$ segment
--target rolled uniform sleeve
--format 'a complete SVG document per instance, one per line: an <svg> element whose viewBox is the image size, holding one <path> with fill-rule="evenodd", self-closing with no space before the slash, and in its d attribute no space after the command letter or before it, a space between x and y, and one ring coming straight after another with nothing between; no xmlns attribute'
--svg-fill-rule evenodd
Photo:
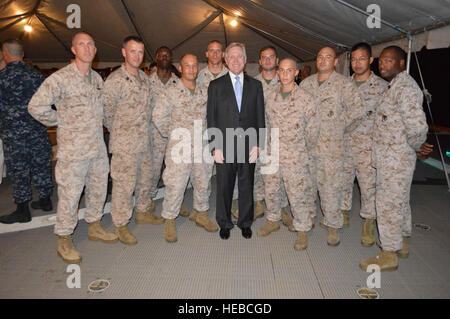
<svg viewBox="0 0 450 319"><path fill-rule="evenodd" d="M28 111L32 117L43 124L47 126L55 126L58 124L57 120L56 111L52 109L51 105L57 105L61 100L63 95L63 91L58 84L57 75L55 74L46 79L39 88L33 96L30 101L28 105Z"/></svg>
<svg viewBox="0 0 450 319"><path fill-rule="evenodd" d="M415 151L420 151L421 145L425 142L427 135L428 127L425 114L422 107L423 95L419 89L409 88L405 88L401 93L399 97L399 107L402 114L403 123L404 123L407 142Z"/></svg>

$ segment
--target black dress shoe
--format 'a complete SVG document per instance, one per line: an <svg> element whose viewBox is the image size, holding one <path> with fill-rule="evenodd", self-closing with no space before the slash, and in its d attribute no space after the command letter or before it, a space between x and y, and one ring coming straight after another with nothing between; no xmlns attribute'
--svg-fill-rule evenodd
<svg viewBox="0 0 450 319"><path fill-rule="evenodd" d="M223 228L221 229L220 230L220 234L219 232L220 238L221 238L225 240L229 238L230 234L230 230L228 229Z"/></svg>
<svg viewBox="0 0 450 319"><path fill-rule="evenodd" d="M252 236L252 232L251 228L247 227L249 228L242 228L242 236L247 239L250 239Z"/></svg>

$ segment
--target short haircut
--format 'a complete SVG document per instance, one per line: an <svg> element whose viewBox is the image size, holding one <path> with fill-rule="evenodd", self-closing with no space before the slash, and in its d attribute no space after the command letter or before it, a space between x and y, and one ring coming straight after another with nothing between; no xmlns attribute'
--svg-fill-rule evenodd
<svg viewBox="0 0 450 319"><path fill-rule="evenodd" d="M156 51L155 55L157 56L162 50L167 50L172 58L172 55L173 57L172 51L169 47L165 46L160 46L162 47L159 47Z"/></svg>
<svg viewBox="0 0 450 319"><path fill-rule="evenodd" d="M180 60L180 65L181 63L181 61L187 56L192 56L196 58L198 62L198 59L196 55L192 53L186 53L184 54L183 55Z"/></svg>
<svg viewBox="0 0 450 319"><path fill-rule="evenodd" d="M149 69L151 69L153 67L157 66L157 65L156 61L155 61L151 62L151 64L149 65Z"/></svg>
<svg viewBox="0 0 450 319"><path fill-rule="evenodd" d="M290 61L294 64L296 69L298 69L298 66L297 61L292 58L288 57L287 58L283 58L280 62L281 65L281 62L286 61Z"/></svg>
<svg viewBox="0 0 450 319"><path fill-rule="evenodd" d="M355 44L351 49L351 53L352 53L357 50L362 49L360 50L365 50L369 55L369 57L372 57L372 49L370 45L364 42L362 42Z"/></svg>
<svg viewBox="0 0 450 319"><path fill-rule="evenodd" d="M221 47L223 51L223 45L220 41L216 40L212 40L208 42L207 47L208 48L210 44L214 43L218 43Z"/></svg>
<svg viewBox="0 0 450 319"><path fill-rule="evenodd" d="M122 47L125 48L126 44L131 41L134 41L138 43L144 44L143 40L141 40L143 39L137 36L131 35L132 36L128 36L125 38L124 39L122 43Z"/></svg>
<svg viewBox="0 0 450 319"><path fill-rule="evenodd" d="M2 48L6 47L9 54L14 57L23 57L24 53L23 46L21 42L19 40L15 39L8 39L3 42Z"/></svg>
<svg viewBox="0 0 450 319"><path fill-rule="evenodd" d="M383 52L387 50L391 50L395 51L396 54L399 59L400 60L404 60L406 64L407 57L407 53L401 48L397 46L389 46L385 48L381 51Z"/></svg>
<svg viewBox="0 0 450 319"><path fill-rule="evenodd" d="M227 47L225 51L225 59L227 59L228 54L229 50L233 48L234 47L239 47L241 48L243 52L243 56L244 56L246 60L247 58L245 46L243 43L235 42L231 42Z"/></svg>
<svg viewBox="0 0 450 319"><path fill-rule="evenodd" d="M335 49L331 47L327 46L323 47L319 50L319 51L317 55L318 56L321 50L322 52L322 50L327 48L330 49L332 51L335 57L336 58L337 58L337 54Z"/></svg>
<svg viewBox="0 0 450 319"><path fill-rule="evenodd" d="M267 45L265 46L259 50L259 57L261 57L262 52L267 50L270 49L274 51L276 57L278 58L278 54L276 48L274 46L270 45Z"/></svg>
<svg viewBox="0 0 450 319"><path fill-rule="evenodd" d="M82 34L83 34L87 35L93 39L92 35L84 31L80 31L78 32L77 32L73 35L71 43L72 43L72 47L74 45L74 41L76 36ZM94 41L95 43L95 40Z"/></svg>

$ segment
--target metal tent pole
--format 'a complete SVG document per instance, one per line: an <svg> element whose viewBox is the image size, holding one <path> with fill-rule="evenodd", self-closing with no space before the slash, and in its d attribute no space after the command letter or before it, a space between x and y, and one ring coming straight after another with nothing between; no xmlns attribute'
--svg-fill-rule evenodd
<svg viewBox="0 0 450 319"><path fill-rule="evenodd" d="M407 61L406 70L409 75L410 72L411 57L412 49L412 42L413 38L409 32L408 35L408 44Z"/></svg>

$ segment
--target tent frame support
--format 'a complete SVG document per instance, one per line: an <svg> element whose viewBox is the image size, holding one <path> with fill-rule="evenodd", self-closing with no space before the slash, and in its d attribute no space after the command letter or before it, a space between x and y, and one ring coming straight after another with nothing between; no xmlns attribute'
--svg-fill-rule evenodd
<svg viewBox="0 0 450 319"><path fill-rule="evenodd" d="M275 39L285 43L290 46L291 46L297 49L313 55L311 52L294 45L289 42L278 37L268 32L258 28L239 19L242 24L251 30L255 32L270 41L270 42L275 42L269 37L273 37ZM281 47L286 51L297 58L300 62L304 63L304 59L303 59L299 57L288 49L279 45L280 44L274 43Z"/></svg>
<svg viewBox="0 0 450 319"><path fill-rule="evenodd" d="M229 46L228 45L228 40L226 28L224 20L224 14L222 10L222 13L220 17L220 21L223 26L224 36L225 43L225 47Z"/></svg>
<svg viewBox="0 0 450 319"><path fill-rule="evenodd" d="M153 61L155 60L149 50L150 48L150 47L143 36L136 24L126 3L125 0L121 0L121 2L127 14L127 15L131 22L135 30L139 36L143 41L145 45L145 50L147 54L151 59Z"/></svg>
<svg viewBox="0 0 450 319"><path fill-rule="evenodd" d="M288 41L282 39L268 32L254 26L247 22L245 22L245 18L241 17L237 18L242 24L251 30L257 33L265 38L269 41L280 47L298 59L303 63L304 59L302 59L295 54L294 54L288 49L281 45L276 43L271 39L268 36L272 37L281 41L289 45L290 46L307 53L312 55L315 56L315 54L309 51L296 46ZM213 3L209 0L203 0L204 2L218 10L219 10L224 14L231 16L234 16L234 14L228 11L224 8L218 5ZM224 29L225 27L225 22L224 24ZM226 42L228 42L227 40L226 38Z"/></svg>
<svg viewBox="0 0 450 319"><path fill-rule="evenodd" d="M216 11L209 17L197 26L193 33L186 38L182 41L174 46L172 49L173 51L184 43L192 38L200 32L211 23L220 15L223 13L220 11Z"/></svg>
<svg viewBox="0 0 450 319"><path fill-rule="evenodd" d="M8 17L4 19L16 18L14 17L20 17L11 23L0 29L0 33L7 30L8 29L21 21L25 18L29 18L36 14L39 7L42 1L43 0L38 0L33 8L28 12L20 15Z"/></svg>
<svg viewBox="0 0 450 319"><path fill-rule="evenodd" d="M340 43L337 42L317 33L312 31L309 29L297 23L292 21L285 17L277 13L271 11L262 6L263 5L258 4L251 0L245 0L245 1L250 3L257 8L276 17L307 34L321 40L331 44L339 48L350 49L347 45Z"/></svg>
<svg viewBox="0 0 450 319"><path fill-rule="evenodd" d="M72 52L67 46L53 31L44 20L41 14L37 13L35 14L37 18L52 36L61 44L69 55L70 57L73 53Z"/></svg>
<svg viewBox="0 0 450 319"><path fill-rule="evenodd" d="M333 0L336 2L354 10L366 16L371 16L371 14L345 1L341 0ZM403 34L407 35L410 33L398 26L388 22L380 18L377 18L380 22L394 29L399 32L403 33Z"/></svg>

